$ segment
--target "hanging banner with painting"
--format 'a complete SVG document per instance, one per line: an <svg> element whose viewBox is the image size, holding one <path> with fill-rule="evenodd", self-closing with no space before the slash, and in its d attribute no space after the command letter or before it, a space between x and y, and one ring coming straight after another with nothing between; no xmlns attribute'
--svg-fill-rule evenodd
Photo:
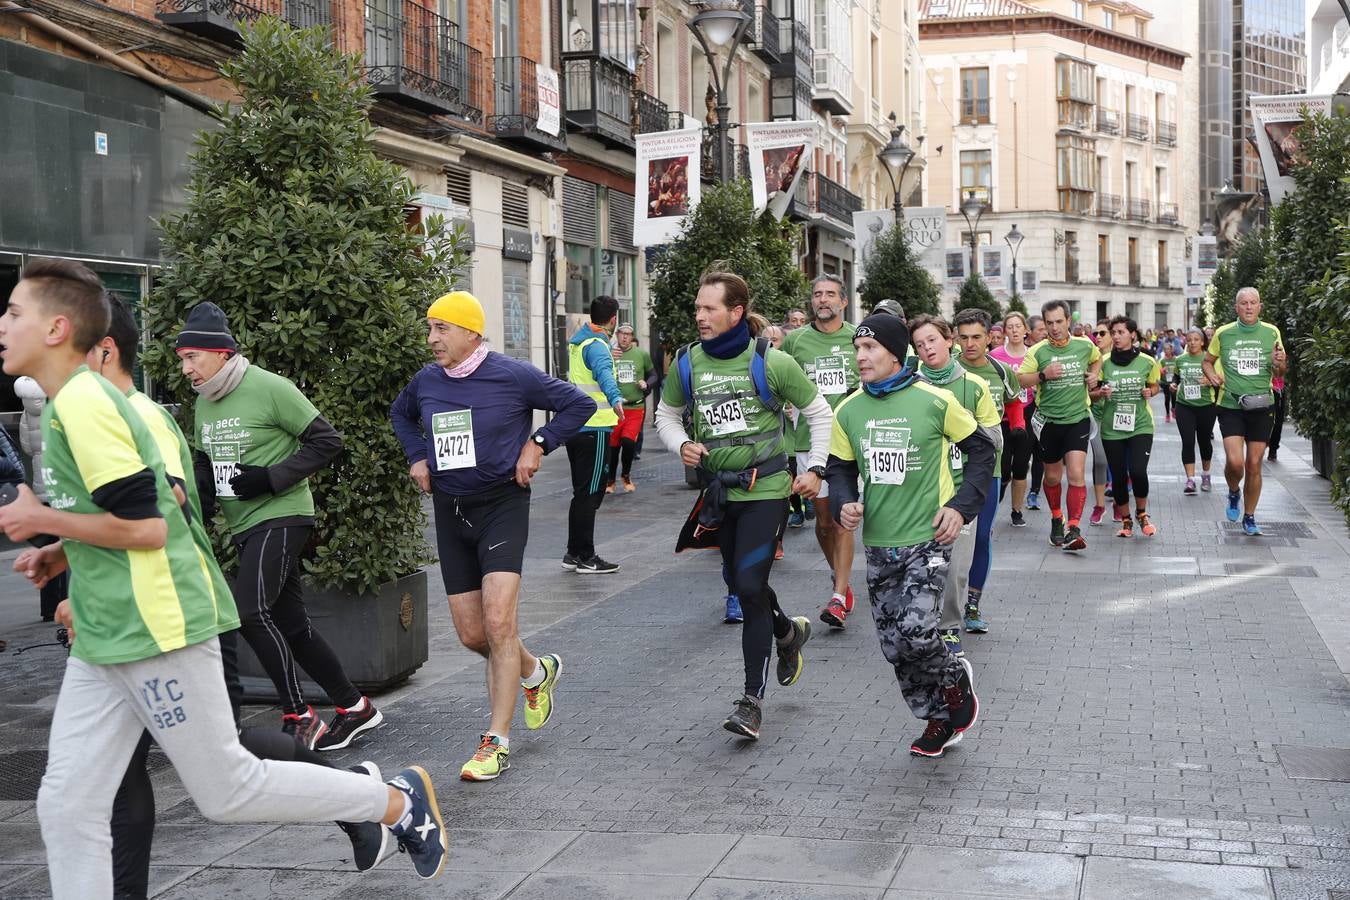
<svg viewBox="0 0 1350 900"><path fill-rule="evenodd" d="M787 122L755 123L746 125L749 162L754 207L758 211L768 210L777 218L782 218L795 193L799 181L810 164L817 141L817 124L813 122L785 121Z"/></svg>
<svg viewBox="0 0 1350 900"><path fill-rule="evenodd" d="M1255 95L1250 98L1250 107L1255 126L1255 138L1272 204L1279 204L1295 186L1292 168L1299 155L1299 129L1303 123L1304 109L1310 115L1330 112L1333 97L1329 95Z"/></svg>
<svg viewBox="0 0 1350 900"><path fill-rule="evenodd" d="M699 202L701 194L700 178L702 131L696 128L644 134L636 136L635 197L633 239L635 245L644 247L668 243L681 233L687 213Z"/></svg>

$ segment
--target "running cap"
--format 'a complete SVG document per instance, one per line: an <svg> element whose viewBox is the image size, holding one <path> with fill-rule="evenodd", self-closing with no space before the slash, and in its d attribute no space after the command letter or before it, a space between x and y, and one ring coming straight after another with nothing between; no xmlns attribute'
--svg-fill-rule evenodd
<svg viewBox="0 0 1350 900"><path fill-rule="evenodd" d="M453 291L438 298L432 303L427 312L427 317L457 325L482 336L485 330L485 315L482 305L471 293L464 291Z"/></svg>
<svg viewBox="0 0 1350 900"><path fill-rule="evenodd" d="M903 309L900 303L892 299L883 299L876 304L872 311L872 314L889 314L899 318L902 322L906 320Z"/></svg>
<svg viewBox="0 0 1350 900"><path fill-rule="evenodd" d="M855 341L859 338L871 338L879 343L903 364L907 357L910 344L910 333L906 324L895 315L888 313L874 313L863 320L858 326L854 334Z"/></svg>
<svg viewBox="0 0 1350 900"><path fill-rule="evenodd" d="M227 317L221 308L212 302L206 301L194 306L188 314L186 321L175 342L175 353L187 350L202 350L212 352L237 352L239 348L235 339L231 334Z"/></svg>

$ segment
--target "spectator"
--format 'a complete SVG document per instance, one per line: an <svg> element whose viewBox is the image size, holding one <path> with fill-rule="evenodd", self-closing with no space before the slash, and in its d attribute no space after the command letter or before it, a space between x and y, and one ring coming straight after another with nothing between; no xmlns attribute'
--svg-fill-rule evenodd
<svg viewBox="0 0 1350 900"><path fill-rule="evenodd" d="M22 451L29 456L32 475L31 486L38 499L47 504L48 494L42 462L43 446L41 431L41 418L47 399L37 382L32 377L22 376L14 384L15 395L23 402L19 428L19 437ZM66 598L69 575L63 571L40 588L40 615L43 622L53 621L57 605ZM11 469L10 457L14 457L14 464L19 462L5 435L4 459L0 461L0 468ZM23 480L22 468L20 464L18 482ZM10 481L7 473L0 481Z"/></svg>

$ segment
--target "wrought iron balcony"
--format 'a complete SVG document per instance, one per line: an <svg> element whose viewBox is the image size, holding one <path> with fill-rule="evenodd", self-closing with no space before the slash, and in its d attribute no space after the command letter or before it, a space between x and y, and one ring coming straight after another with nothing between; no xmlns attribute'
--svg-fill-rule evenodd
<svg viewBox="0 0 1350 900"><path fill-rule="evenodd" d="M738 0L740 11L746 14L749 18L749 23L746 30L744 40L746 44L755 44L759 39L759 23L756 16L756 5L755 0Z"/></svg>
<svg viewBox="0 0 1350 900"><path fill-rule="evenodd" d="M1126 116L1126 133L1128 137L1139 140L1149 140L1150 131L1149 118L1144 116L1131 113Z"/></svg>
<svg viewBox="0 0 1350 900"><path fill-rule="evenodd" d="M156 17L166 25L177 28L197 36L223 43L238 44L240 40L239 20L252 21L265 14L263 3L240 0L158 0L156 7Z"/></svg>
<svg viewBox="0 0 1350 900"><path fill-rule="evenodd" d="M561 96L550 98L560 113L556 136L539 128L541 106L536 61L523 56L494 57L494 114L487 119L488 129L500 138L517 142L533 150L561 151L566 149L566 133L561 120Z"/></svg>
<svg viewBox="0 0 1350 900"><path fill-rule="evenodd" d="M1126 205L1126 218L1130 220L1147 222L1150 218L1151 202L1147 199L1128 198Z"/></svg>
<svg viewBox="0 0 1350 900"><path fill-rule="evenodd" d="M1138 287L1142 286L1142 268L1140 263L1131 263L1128 268L1128 277L1130 286Z"/></svg>
<svg viewBox="0 0 1350 900"><path fill-rule="evenodd" d="M1099 259L1098 270L1099 268L1099 283L1105 285L1110 285L1112 282L1112 267L1109 259Z"/></svg>
<svg viewBox="0 0 1350 900"><path fill-rule="evenodd" d="M771 66L771 75L776 78L793 77L808 84L814 84L814 72L813 65L814 55L809 26L793 17L779 18L779 59L776 65Z"/></svg>
<svg viewBox="0 0 1350 900"><path fill-rule="evenodd" d="M667 122L664 130L681 130L686 127L689 119L684 112L676 110L672 110L667 112Z"/></svg>
<svg viewBox="0 0 1350 900"><path fill-rule="evenodd" d="M771 65L779 62L781 54L781 20L772 12L772 8L767 4L763 4L756 8L757 19L756 26L756 32L759 38L754 51L762 60Z"/></svg>
<svg viewBox="0 0 1350 900"><path fill-rule="evenodd" d="M808 217L813 214L824 215L848 227L852 228L852 214L862 209L862 199L842 185L817 172L810 171L803 173L799 183L791 212L800 217Z"/></svg>
<svg viewBox="0 0 1350 900"><path fill-rule="evenodd" d="M403 0L393 5L377 0L365 4L365 74L377 96L431 113L455 115L473 122L481 122L484 108L482 60L480 51L458 41L458 25L410 0Z"/></svg>
<svg viewBox="0 0 1350 900"><path fill-rule="evenodd" d="M1176 203L1160 203L1158 211L1158 222L1162 224L1173 225L1179 224L1179 218L1178 207Z"/></svg>
<svg viewBox="0 0 1350 900"><path fill-rule="evenodd" d="M575 133L588 134L612 146L630 149L634 147L632 116L632 74L621 65L602 57L564 59L564 102L569 130Z"/></svg>
<svg viewBox="0 0 1350 900"><path fill-rule="evenodd" d="M1098 106L1096 118L1096 130L1100 133L1116 135L1120 133L1120 115L1117 110Z"/></svg>
<svg viewBox="0 0 1350 900"><path fill-rule="evenodd" d="M1176 123L1160 120L1157 122L1156 135L1156 139L1157 143L1169 146L1175 146L1177 139L1177 128Z"/></svg>
<svg viewBox="0 0 1350 900"><path fill-rule="evenodd" d="M666 131L670 118L670 112L666 104L658 98L638 90L636 94L637 120L637 133L642 134Z"/></svg>
<svg viewBox="0 0 1350 900"><path fill-rule="evenodd" d="M1121 211L1121 197L1118 195L1103 193L1096 193L1096 213L1099 217L1110 218L1119 218Z"/></svg>
<svg viewBox="0 0 1350 900"><path fill-rule="evenodd" d="M331 27L333 23L333 12L330 0L260 0L260 4L266 13L279 17L296 28L307 28L319 25Z"/></svg>

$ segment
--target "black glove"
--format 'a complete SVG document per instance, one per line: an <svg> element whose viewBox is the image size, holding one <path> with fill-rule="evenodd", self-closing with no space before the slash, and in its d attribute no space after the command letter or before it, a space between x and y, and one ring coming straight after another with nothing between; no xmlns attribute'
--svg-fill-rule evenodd
<svg viewBox="0 0 1350 900"><path fill-rule="evenodd" d="M242 464L238 464L238 473L228 481L237 498L244 500L251 500L264 495L273 493L267 467Z"/></svg>

